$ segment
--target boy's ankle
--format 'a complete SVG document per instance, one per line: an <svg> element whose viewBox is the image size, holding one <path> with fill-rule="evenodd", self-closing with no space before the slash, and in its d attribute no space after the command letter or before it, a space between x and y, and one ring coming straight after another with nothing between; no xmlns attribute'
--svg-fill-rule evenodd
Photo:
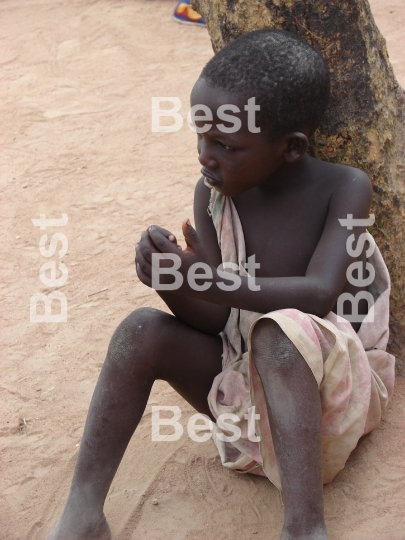
<svg viewBox="0 0 405 540"><path fill-rule="evenodd" d="M83 486L75 486L70 492L64 509L70 514L74 514L78 513L82 515L85 515L94 522L97 522L103 515L104 501L100 499L100 495L88 485Z"/></svg>
<svg viewBox="0 0 405 540"><path fill-rule="evenodd" d="M296 519L288 524L284 524L281 537L281 540L328 540L328 536L325 523L323 517L315 518L312 516L307 516L300 519Z"/></svg>

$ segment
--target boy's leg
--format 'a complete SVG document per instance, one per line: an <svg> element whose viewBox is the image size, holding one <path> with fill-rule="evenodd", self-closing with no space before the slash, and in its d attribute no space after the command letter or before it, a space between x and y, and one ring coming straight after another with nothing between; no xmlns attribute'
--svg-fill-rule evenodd
<svg viewBox="0 0 405 540"><path fill-rule="evenodd" d="M275 322L269 319L261 319L256 325L252 334L252 355L264 388L273 441L281 479L284 503L284 525L281 540L299 539L324 540L328 538L324 521L321 452L321 405L319 392L316 381L309 367L297 349Z"/></svg>
<svg viewBox="0 0 405 540"><path fill-rule="evenodd" d="M193 329L172 316L154 309L143 308L133 312L119 325L110 342L105 362L102 369L91 401L69 496L63 513L59 522L50 534L47 540L108 540L111 536L103 512L103 506L111 483L131 437L144 412L153 382L157 379L167 380L196 410L211 417L207 402L207 397L214 378L222 369L222 341L220 336L211 336Z"/></svg>

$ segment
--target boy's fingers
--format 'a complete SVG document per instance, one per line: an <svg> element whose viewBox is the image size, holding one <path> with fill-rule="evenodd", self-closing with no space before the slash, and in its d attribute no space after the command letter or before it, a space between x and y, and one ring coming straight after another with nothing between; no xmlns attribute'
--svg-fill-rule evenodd
<svg viewBox="0 0 405 540"><path fill-rule="evenodd" d="M175 244L177 244L177 240L175 236L169 231L165 229L162 227L155 225L150 226L153 227L157 229L159 231L171 242Z"/></svg>
<svg viewBox="0 0 405 540"><path fill-rule="evenodd" d="M136 270L138 277L142 283L149 287L151 287L152 281L151 282L151 277L144 273L138 263L136 263Z"/></svg>
<svg viewBox="0 0 405 540"><path fill-rule="evenodd" d="M158 227L154 226L148 227L148 232L151 239L156 248L162 253L178 253L179 249L177 245L172 241L167 238L161 231Z"/></svg>
<svg viewBox="0 0 405 540"><path fill-rule="evenodd" d="M189 219L185 220L184 220L182 225L182 229L187 246L188 247L195 251L199 244L199 241L196 230L193 228Z"/></svg>
<svg viewBox="0 0 405 540"><path fill-rule="evenodd" d="M142 234L140 243L137 246L138 252L139 250L147 261L151 262L152 253L157 253L159 252L156 248L152 241L147 232L142 233Z"/></svg>
<svg viewBox="0 0 405 540"><path fill-rule="evenodd" d="M143 273L149 276L151 276L151 265L149 261L145 258L141 250L139 244L136 248L136 255L135 260L136 264L140 267Z"/></svg>

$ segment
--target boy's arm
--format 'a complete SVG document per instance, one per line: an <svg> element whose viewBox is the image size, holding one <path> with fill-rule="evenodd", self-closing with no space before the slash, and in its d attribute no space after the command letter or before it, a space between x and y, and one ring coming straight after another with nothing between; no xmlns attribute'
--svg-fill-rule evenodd
<svg viewBox="0 0 405 540"><path fill-rule="evenodd" d="M156 290L157 292L175 316L184 322L198 330L211 334L217 334L223 330L230 313L230 308L226 306L187 296L175 294L169 291ZM218 244L215 230L212 221L207 212L210 196L210 190L203 184L203 177L196 185L194 201L194 218L199 237L212 264L216 267L221 263L221 253Z"/></svg>
<svg viewBox="0 0 405 540"><path fill-rule="evenodd" d="M202 332L213 335L219 334L224 328L229 316L230 308L187 296L176 295L166 291L156 291L176 317L190 326Z"/></svg>
<svg viewBox="0 0 405 540"><path fill-rule="evenodd" d="M357 226L350 230L340 224L338 219L346 219L351 213L354 219L368 219L372 195L372 188L368 177L360 171L348 169L344 178L340 179L330 201L328 214L323 233L309 264L305 276L294 277L256 278L255 282L261 290L251 290L252 282L242 277L240 286L235 291L223 291L216 285L223 280L218 274L215 267L212 268L215 283L205 291L199 292L192 289L185 283L176 293L182 295L188 295L221 305L262 313L285 308L294 308L323 317L333 308L347 281L346 274L349 265L356 260L348 253L346 245L349 236L354 235L352 246L356 246L359 237L365 230L365 226ZM182 260L181 271L185 277L190 266L201 257L200 238L190 228L190 235L186 240L192 247L180 254ZM160 242L159 233L155 230L150 233L155 244ZM160 248L163 253L166 247L161 242Z"/></svg>

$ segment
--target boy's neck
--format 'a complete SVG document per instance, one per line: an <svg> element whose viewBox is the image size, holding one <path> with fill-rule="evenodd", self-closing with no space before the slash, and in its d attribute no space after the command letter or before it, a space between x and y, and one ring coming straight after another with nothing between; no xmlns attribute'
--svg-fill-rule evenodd
<svg viewBox="0 0 405 540"><path fill-rule="evenodd" d="M313 163L314 158L305 153L298 159L292 163L285 162L271 175L267 181L257 187L264 195L276 192L282 189L293 189L298 184L302 184L303 180L307 178L309 170Z"/></svg>

